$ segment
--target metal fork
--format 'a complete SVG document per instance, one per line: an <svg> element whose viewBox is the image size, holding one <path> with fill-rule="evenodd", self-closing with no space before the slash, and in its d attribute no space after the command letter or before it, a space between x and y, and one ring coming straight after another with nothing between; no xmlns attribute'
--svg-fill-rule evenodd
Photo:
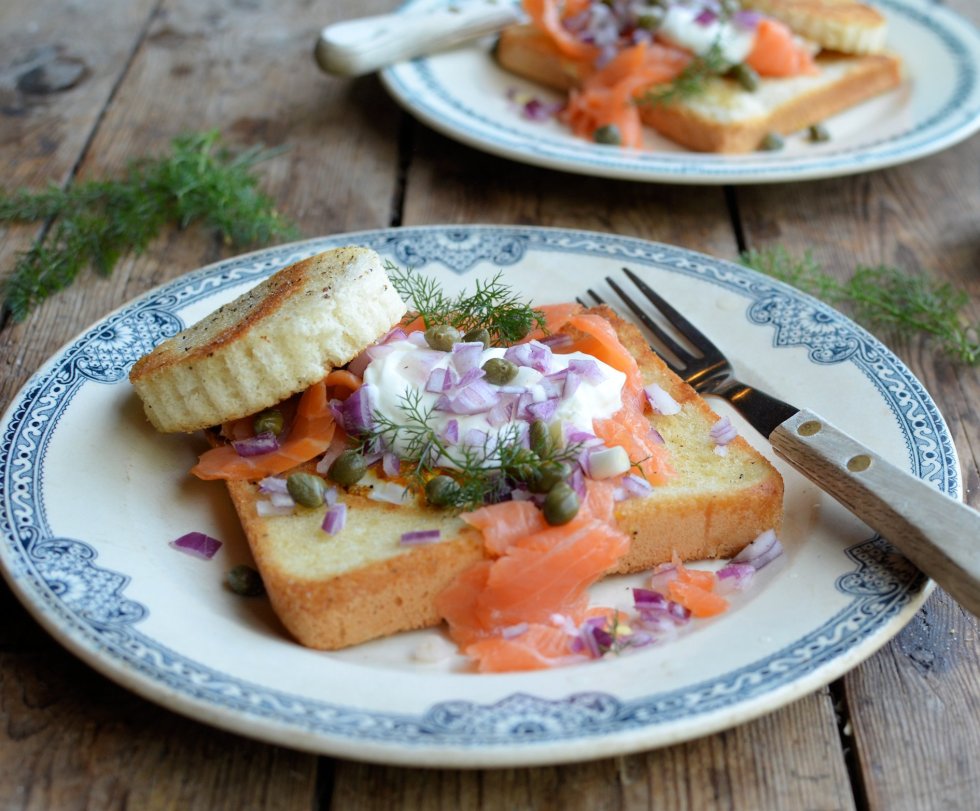
<svg viewBox="0 0 980 811"><path fill-rule="evenodd" d="M942 493L925 482L891 464L822 417L805 408L798 408L737 380L731 364L720 349L631 270L623 269L628 278L650 303L700 354L689 353L665 330L612 277L605 280L629 308L678 360L681 366L659 353L668 367L700 393L722 395L772 444L775 453L900 549L908 558L974 615L980 616L980 513ZM605 303L591 288L588 293L597 303Z"/></svg>

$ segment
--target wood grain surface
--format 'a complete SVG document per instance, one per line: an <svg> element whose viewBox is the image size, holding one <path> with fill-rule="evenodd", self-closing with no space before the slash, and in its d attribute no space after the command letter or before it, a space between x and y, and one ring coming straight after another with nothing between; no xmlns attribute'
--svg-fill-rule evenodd
<svg viewBox="0 0 980 811"><path fill-rule="evenodd" d="M383 226L454 222L518 223L591 229L664 241L731 259L741 250L777 242L794 251L806 249L842 279L858 264L896 264L911 273L931 271L969 291L971 318L980 317L980 138L905 166L849 178L733 189L639 184L565 175L492 157L445 139L398 110L374 77L348 81L326 77L313 66L311 51L318 29L329 21L391 9L395 0L315 2L258 0L98 0L65 5L57 0L8 0L0 6L0 164L5 189L115 174L131 159L161 151L177 133L218 128L232 144L283 146L284 151L260 168L264 187L307 237ZM898 637L844 678L763 718L700 740L641 754L557 767L469 771L395 768L309 755L223 733L145 701L100 676L55 644L4 587L0 588L0 809L746 809L973 809L980 794L980 659L976 621L939 590ZM5 406L38 365L79 330L143 291L232 252L206 232L192 229L165 233L140 257L127 257L108 280L86 272L72 290L49 301L22 324L5 323L0 331L0 403ZM960 454L967 503L980 506L980 382L976 369L953 364L920 339L881 333L937 399ZM0 230L0 273L45 229L14 227ZM977 25L980 15L972 0L947 3Z"/></svg>

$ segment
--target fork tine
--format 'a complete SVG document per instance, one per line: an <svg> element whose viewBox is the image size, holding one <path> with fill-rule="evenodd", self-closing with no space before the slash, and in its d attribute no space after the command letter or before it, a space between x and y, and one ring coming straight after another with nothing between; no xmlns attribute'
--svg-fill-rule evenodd
<svg viewBox="0 0 980 811"><path fill-rule="evenodd" d="M600 296L593 290L590 287L587 291L588 293L597 304L605 304L604 299Z"/></svg>
<svg viewBox="0 0 980 811"><path fill-rule="evenodd" d="M619 285L612 279L607 277L606 281L622 299L636 316L661 342L666 348L686 366L690 366L695 357L680 345L650 317L648 313L623 291ZM664 359L675 372L679 371L675 365Z"/></svg>
<svg viewBox="0 0 980 811"><path fill-rule="evenodd" d="M712 342L673 307L629 269L624 267L623 271L644 295L658 308L668 321L698 349L706 355L714 355L721 356L720 352Z"/></svg>

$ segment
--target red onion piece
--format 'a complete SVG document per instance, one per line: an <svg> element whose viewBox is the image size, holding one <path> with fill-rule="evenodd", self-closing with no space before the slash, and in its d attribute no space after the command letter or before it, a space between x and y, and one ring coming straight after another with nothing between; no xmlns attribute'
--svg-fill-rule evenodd
<svg viewBox="0 0 980 811"><path fill-rule="evenodd" d="M644 497L649 495L653 489L652 485L644 478L635 474L627 474L622 481L622 487L628 492L631 497Z"/></svg>
<svg viewBox="0 0 980 811"><path fill-rule="evenodd" d="M394 477L399 475L400 471L400 461L397 455L392 452L385 452L382 456L382 469L387 477Z"/></svg>
<svg viewBox="0 0 980 811"><path fill-rule="evenodd" d="M426 391L432 393L443 393L448 391L458 384L458 378L454 369L448 368L434 368L430 373L425 388Z"/></svg>
<svg viewBox="0 0 980 811"><path fill-rule="evenodd" d="M728 417L723 417L714 424L710 430L710 436L717 446L721 446L726 445L737 437L737 430L731 423Z"/></svg>
<svg viewBox="0 0 980 811"><path fill-rule="evenodd" d="M345 527L347 518L347 505L342 502L338 502L327 509L322 525L323 531L330 535L338 533Z"/></svg>
<svg viewBox="0 0 980 811"><path fill-rule="evenodd" d="M718 592L723 593L735 590L744 590L750 586L756 570L752 564L746 563L729 563L715 573L718 580Z"/></svg>
<svg viewBox="0 0 980 811"><path fill-rule="evenodd" d="M574 359L570 360L567 368L572 372L580 375L594 385L600 384L607 378L595 360L590 359Z"/></svg>
<svg viewBox="0 0 980 811"><path fill-rule="evenodd" d="M710 25L718 19L718 15L711 9L705 8L695 17L694 22L702 26Z"/></svg>
<svg viewBox="0 0 980 811"><path fill-rule="evenodd" d="M436 400L435 410L444 411L459 415L472 415L487 412L499 402L500 396L494 387L482 380L475 380L467 386L451 394L443 394Z"/></svg>
<svg viewBox="0 0 980 811"><path fill-rule="evenodd" d="M750 564L757 570L762 568L782 554L784 550L774 531L770 529L763 532L753 541L738 553L729 563L734 564L740 564L745 563Z"/></svg>
<svg viewBox="0 0 980 811"><path fill-rule="evenodd" d="M288 493L287 483L286 479L274 476L268 476L258 482L259 492L266 494L277 493L281 494Z"/></svg>
<svg viewBox="0 0 980 811"><path fill-rule="evenodd" d="M399 542L404 545L412 545L432 543L439 540L442 532L438 529L423 530L407 532L402 534Z"/></svg>
<svg viewBox="0 0 980 811"><path fill-rule="evenodd" d="M448 444L457 444L460 438L459 427L459 422L454 419L450 419L447 423L442 433L442 437Z"/></svg>
<svg viewBox="0 0 980 811"><path fill-rule="evenodd" d="M460 342L453 344L451 352L451 362L458 373L462 376L472 369L479 368L481 358L484 350L484 346L482 342Z"/></svg>
<svg viewBox="0 0 980 811"><path fill-rule="evenodd" d="M528 343L511 346L505 352L504 359L509 360L519 366L526 366L544 374L550 372L552 355L551 348L537 341L532 341Z"/></svg>
<svg viewBox="0 0 980 811"><path fill-rule="evenodd" d="M515 638L526 633L529 628L529 624L526 622L516 624L502 628L500 634L502 638L507 639Z"/></svg>
<svg viewBox="0 0 980 811"><path fill-rule="evenodd" d="M660 592L666 592L668 584L677 578L678 575L676 567L672 564L659 564L653 571L649 579L650 588Z"/></svg>
<svg viewBox="0 0 980 811"><path fill-rule="evenodd" d="M540 343L547 346L554 351L560 349L564 348L573 344L572 336L562 333L550 335L541 339Z"/></svg>
<svg viewBox="0 0 980 811"><path fill-rule="evenodd" d="M550 399L543 402L528 404L527 411L530 417L535 420L542 420L546 422L552 421L557 413L559 402L557 399Z"/></svg>
<svg viewBox="0 0 980 811"><path fill-rule="evenodd" d="M536 98L532 98L524 104L522 111L523 118L538 122L546 121L555 116L565 106L560 102L546 102Z"/></svg>
<svg viewBox="0 0 980 811"><path fill-rule="evenodd" d="M421 347L427 347L428 345L427 340L426 342L424 331L418 330L420 331L414 331L408 335L407 340L414 345Z"/></svg>
<svg viewBox="0 0 980 811"><path fill-rule="evenodd" d="M191 531L170 542L170 546L183 552L205 560L211 560L222 546L222 542L199 531Z"/></svg>
<svg viewBox="0 0 980 811"><path fill-rule="evenodd" d="M583 379L581 375L575 372L569 371L565 378L564 385L561 395L563 399L567 400L573 396L580 386Z"/></svg>
<svg viewBox="0 0 980 811"><path fill-rule="evenodd" d="M240 457L250 457L257 456L275 451L279 449L279 442L275 434L270 431L266 431L249 438L241 440L234 440L231 444Z"/></svg>
<svg viewBox="0 0 980 811"><path fill-rule="evenodd" d="M752 10L747 10L743 9L735 12L732 16L732 20L739 26L745 29L754 30L763 19L763 15L759 12Z"/></svg>
<svg viewBox="0 0 980 811"><path fill-rule="evenodd" d="M660 414L669 416L680 412L681 406L668 392L658 385L654 383L644 387L644 391L651 406L654 411Z"/></svg>
<svg viewBox="0 0 980 811"><path fill-rule="evenodd" d="M373 425L374 404L377 399L376 387L371 384L364 384L347 398L339 407L342 418L341 427L350 435L356 435L367 432Z"/></svg>

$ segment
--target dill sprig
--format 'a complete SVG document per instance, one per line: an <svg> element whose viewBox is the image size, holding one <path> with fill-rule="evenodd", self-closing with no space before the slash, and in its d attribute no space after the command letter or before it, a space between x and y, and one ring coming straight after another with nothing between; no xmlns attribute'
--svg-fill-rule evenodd
<svg viewBox="0 0 980 811"><path fill-rule="evenodd" d="M264 243L294 236L297 230L276 212L272 200L258 189L258 180L250 171L255 164L278 153L257 146L235 154L222 145L217 131L175 137L168 155L131 162L122 179L85 181L62 188L53 185L41 191L20 190L9 193L0 192L0 222L54 221L46 236L19 257L11 273L0 286L4 312L20 322L47 297L70 286L82 270L89 266L102 275L109 275L123 254L142 252L167 223L174 223L182 229L198 222L220 234L225 243L238 246Z"/></svg>
<svg viewBox="0 0 980 811"><path fill-rule="evenodd" d="M720 43L716 41L704 54L696 55L675 79L670 82L655 86L636 99L636 104L650 106L673 103L697 96L704 92L710 79L725 74L733 66L724 56Z"/></svg>
<svg viewBox="0 0 980 811"><path fill-rule="evenodd" d="M397 441L401 443L400 459L413 466L408 478L410 488L420 494L436 470L454 479L458 487L442 506L456 510L467 510L498 501L511 489L514 483L531 482L549 465L574 462L582 451L581 442L536 452L524 445L524 428L516 423L505 426L499 433L489 433L483 445L451 444L442 439L431 426L432 409L423 408L421 391L410 389L400 401L399 408L405 419L397 422L379 412L374 412L374 427L361 437L362 447L370 449L394 447Z"/></svg>
<svg viewBox="0 0 980 811"><path fill-rule="evenodd" d="M385 268L397 292L409 305L411 320L420 315L426 328L436 325L449 324L464 333L477 328L487 329L494 344L510 344L520 340L536 327L545 327L544 315L519 298L510 287L502 282L500 272L488 281L476 280L473 294L461 293L454 297L446 295L437 280L400 268L386 259Z"/></svg>
<svg viewBox="0 0 980 811"><path fill-rule="evenodd" d="M961 313L969 301L968 294L921 272L909 272L890 266L857 266L851 278L842 281L825 272L808 251L801 257L792 256L783 246L771 246L742 253L742 262L749 267L790 284L829 303L845 305L857 319L873 327L901 330L931 336L951 358L972 365L980 364L980 324L967 322Z"/></svg>

